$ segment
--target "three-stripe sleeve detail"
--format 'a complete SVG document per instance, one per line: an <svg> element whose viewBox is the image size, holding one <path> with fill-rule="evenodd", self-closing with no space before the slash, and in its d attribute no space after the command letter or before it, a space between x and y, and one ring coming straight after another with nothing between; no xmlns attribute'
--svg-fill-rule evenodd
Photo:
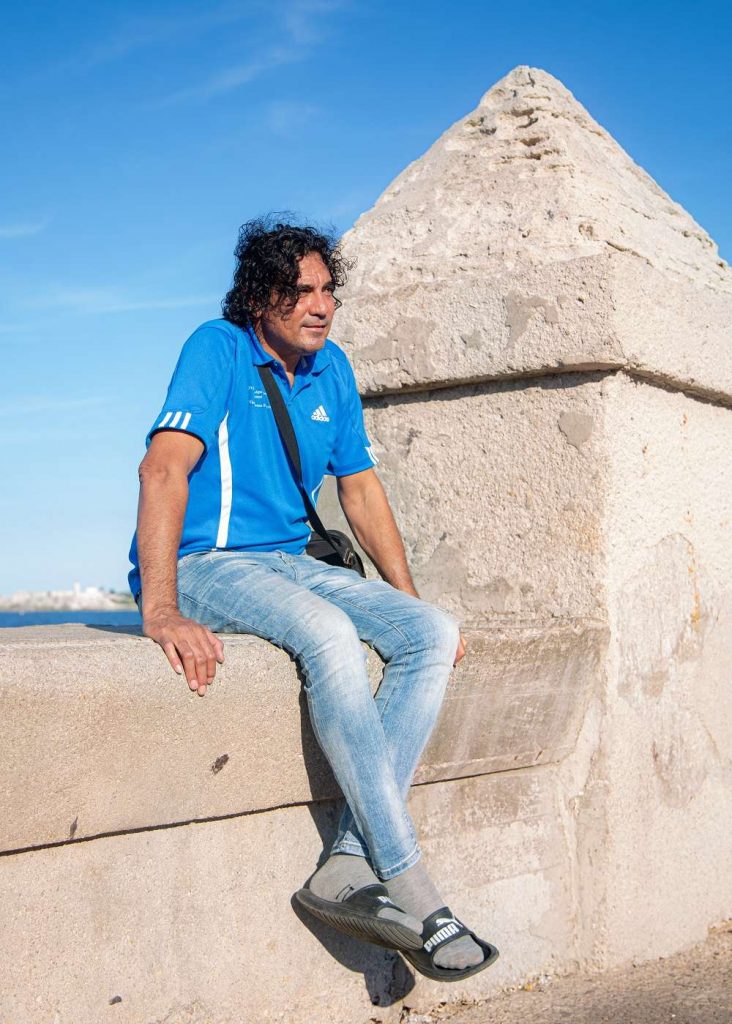
<svg viewBox="0 0 732 1024"><path fill-rule="evenodd" d="M167 411L157 425L157 429L167 428L172 429L186 430L191 419L192 413L188 411L179 410L181 411Z"/></svg>

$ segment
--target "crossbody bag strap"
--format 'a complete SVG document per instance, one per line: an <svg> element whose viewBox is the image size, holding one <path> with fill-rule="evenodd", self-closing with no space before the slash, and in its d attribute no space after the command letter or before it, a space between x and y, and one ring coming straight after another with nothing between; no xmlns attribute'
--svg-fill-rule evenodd
<svg viewBox="0 0 732 1024"><path fill-rule="evenodd" d="M269 399L281 440L289 457L310 523L323 540L329 544L340 558L340 553L329 536L319 517L303 483L301 461L298 443L284 400L269 365L258 365L257 369Z"/></svg>

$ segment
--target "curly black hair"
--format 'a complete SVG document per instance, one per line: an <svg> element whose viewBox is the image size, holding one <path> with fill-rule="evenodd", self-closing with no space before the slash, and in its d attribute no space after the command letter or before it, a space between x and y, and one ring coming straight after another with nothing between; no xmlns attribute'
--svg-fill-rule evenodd
<svg viewBox="0 0 732 1024"><path fill-rule="evenodd" d="M299 275L299 260L313 251L322 257L336 288L345 284L347 272L352 265L341 253L337 236L331 231L322 230L308 225L298 225L287 221L293 215L280 213L252 219L241 226L234 254L237 261L232 284L222 303L223 318L244 328L255 324L264 311L281 308L298 300L297 285ZM341 303L336 298L336 309Z"/></svg>

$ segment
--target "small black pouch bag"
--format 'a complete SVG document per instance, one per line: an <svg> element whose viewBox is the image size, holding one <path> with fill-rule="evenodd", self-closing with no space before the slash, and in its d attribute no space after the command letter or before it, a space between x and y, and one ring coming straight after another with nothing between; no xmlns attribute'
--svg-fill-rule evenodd
<svg viewBox="0 0 732 1024"><path fill-rule="evenodd" d="M344 533L336 530L327 530L319 518L302 481L302 471L299 449L295 433L283 397L268 365L259 365L257 369L269 399L279 433L287 454L302 497L309 522L319 536L310 540L306 547L306 553L312 557L333 565L350 569L365 578L365 571L362 559L355 550L351 541Z"/></svg>

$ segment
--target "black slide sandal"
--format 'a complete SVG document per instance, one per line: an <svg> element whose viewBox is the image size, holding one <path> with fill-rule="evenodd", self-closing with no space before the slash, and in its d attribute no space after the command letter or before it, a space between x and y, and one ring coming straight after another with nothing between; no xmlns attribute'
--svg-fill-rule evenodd
<svg viewBox="0 0 732 1024"><path fill-rule="evenodd" d="M384 885L374 883L359 889L343 901L329 901L315 895L310 889L302 888L294 895L298 902L313 915L323 922L352 937L384 947L401 951L421 949L423 938L412 930L396 922L377 917L378 911L388 907L405 912L392 902Z"/></svg>
<svg viewBox="0 0 732 1024"><path fill-rule="evenodd" d="M415 969L432 980L450 982L461 981L483 970L495 961L499 955L498 949L491 944L482 940L458 920L454 916L448 907L442 907L424 921L423 930L423 945L419 951L399 950L402 954ZM462 969L444 968L434 963L434 955L442 948L464 936L468 936L484 951L484 958L481 963Z"/></svg>

